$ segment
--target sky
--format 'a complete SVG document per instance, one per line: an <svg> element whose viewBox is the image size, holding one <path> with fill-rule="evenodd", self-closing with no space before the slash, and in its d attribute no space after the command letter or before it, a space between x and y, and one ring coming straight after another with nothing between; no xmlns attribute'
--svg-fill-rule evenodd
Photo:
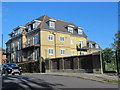
<svg viewBox="0 0 120 90"><path fill-rule="evenodd" d="M79 26L84 28L83 30L86 34L90 40L97 42L101 47L103 49L108 48L106 47L111 47L111 43L113 43L114 34L117 32L118 28L118 3L116 2L3 2L2 5L2 24L3 42L3 46L4 50L6 47L5 43L9 40L9 38L8 34L12 32L14 28L15 28L18 26L23 26L28 22L33 20L45 14L53 18L54 18L71 22Z"/></svg>

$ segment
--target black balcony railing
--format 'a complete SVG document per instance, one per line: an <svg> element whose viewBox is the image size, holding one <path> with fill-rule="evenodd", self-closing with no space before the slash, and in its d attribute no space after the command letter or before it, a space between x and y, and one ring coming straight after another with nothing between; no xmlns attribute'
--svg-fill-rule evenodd
<svg viewBox="0 0 120 90"><path fill-rule="evenodd" d="M22 49L34 47L39 47L40 44L34 44L32 40L28 42L24 42L22 45Z"/></svg>
<svg viewBox="0 0 120 90"><path fill-rule="evenodd" d="M76 47L77 47L77 51L85 51L89 50L87 46L83 46L82 48L81 44L77 44Z"/></svg>

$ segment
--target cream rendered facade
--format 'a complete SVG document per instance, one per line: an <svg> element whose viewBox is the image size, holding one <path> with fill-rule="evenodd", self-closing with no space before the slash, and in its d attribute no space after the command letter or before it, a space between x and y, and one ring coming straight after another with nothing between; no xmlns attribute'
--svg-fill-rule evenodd
<svg viewBox="0 0 120 90"><path fill-rule="evenodd" d="M74 24L69 22L63 21L56 19L51 18L46 15L45 15L41 17L28 23L28 24L23 27L16 28L21 30L19 34L17 35L13 35L17 33L13 31L11 35L10 33L11 39L6 43L7 47L8 58L11 62L18 59L17 58L20 58L20 62L24 61L39 60L40 60L41 57L45 59L56 58L63 57L74 56L86 54L92 53L88 50L87 45L87 37L83 31L82 28L80 28ZM19 51L18 49L12 51L12 48L18 47L19 45L20 47ZM14 43L19 41L20 40L22 41L18 44L20 45ZM37 21L37 26L35 27L34 23L36 23ZM16 55L16 53L20 53L20 56ZM52 25L52 29L51 27ZM15 58L13 57L17 57ZM12 59L14 58L14 60Z"/></svg>

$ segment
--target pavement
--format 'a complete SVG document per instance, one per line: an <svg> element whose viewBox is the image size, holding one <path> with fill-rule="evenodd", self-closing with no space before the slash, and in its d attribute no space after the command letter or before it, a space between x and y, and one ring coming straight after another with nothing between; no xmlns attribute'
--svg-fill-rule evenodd
<svg viewBox="0 0 120 90"><path fill-rule="evenodd" d="M40 73L43 74L50 75L61 76L70 77L74 77L83 79L96 81L101 82L107 82L111 80L115 80L118 81L118 76L117 75L113 75L101 74L85 73L72 73L60 72L56 73L58 72L49 72L47 73ZM109 82L112 83L116 83L114 82ZM38 74L40 74L39 72Z"/></svg>

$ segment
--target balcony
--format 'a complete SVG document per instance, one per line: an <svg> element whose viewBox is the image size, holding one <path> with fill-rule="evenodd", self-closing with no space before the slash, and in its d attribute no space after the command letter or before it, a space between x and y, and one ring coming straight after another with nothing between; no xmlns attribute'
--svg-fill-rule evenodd
<svg viewBox="0 0 120 90"><path fill-rule="evenodd" d="M33 43L32 39L28 44L28 42L24 42L22 46L22 50L25 50L31 48L32 49L41 47L40 46L40 44L33 44Z"/></svg>
<svg viewBox="0 0 120 90"><path fill-rule="evenodd" d="M83 46L81 49L81 45L76 45L77 49L77 51L85 51L89 50L87 46Z"/></svg>

